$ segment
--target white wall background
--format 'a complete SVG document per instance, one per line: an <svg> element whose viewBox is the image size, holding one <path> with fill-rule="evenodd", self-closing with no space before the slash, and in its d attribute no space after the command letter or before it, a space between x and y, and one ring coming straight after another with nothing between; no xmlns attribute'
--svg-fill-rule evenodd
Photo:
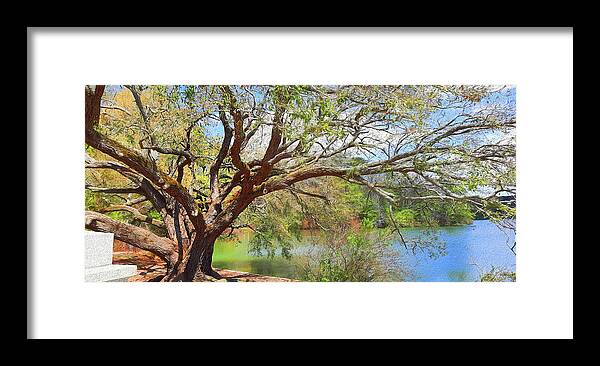
<svg viewBox="0 0 600 366"><path fill-rule="evenodd" d="M573 213L572 209L573 143L573 30L546 32L496 32L430 31L308 32L206 31L117 32L29 29L31 115L33 144L33 178L32 283L32 334L33 338L201 338L205 337L368 338L573 338ZM297 84L512 84L517 86L518 147L518 247L516 283L325 283L189 283L171 284L149 283L83 283L84 84L129 84L243 84L258 83ZM180 324L160 321L156 314L167 314L183 320ZM554 193L559 186L565 199L551 201L546 198Z"/></svg>

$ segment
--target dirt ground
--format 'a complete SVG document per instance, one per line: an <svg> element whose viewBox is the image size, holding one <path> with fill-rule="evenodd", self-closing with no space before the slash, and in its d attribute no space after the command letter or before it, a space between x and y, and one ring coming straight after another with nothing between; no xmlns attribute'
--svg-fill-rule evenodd
<svg viewBox="0 0 600 366"><path fill-rule="evenodd" d="M128 279L129 282L152 282L159 281L165 273L165 268L163 262L156 256L151 253L143 251L121 251L113 253L113 264L133 264L137 266L137 274ZM297 282L294 280L286 278L275 277L236 271L225 269L214 268L227 282Z"/></svg>

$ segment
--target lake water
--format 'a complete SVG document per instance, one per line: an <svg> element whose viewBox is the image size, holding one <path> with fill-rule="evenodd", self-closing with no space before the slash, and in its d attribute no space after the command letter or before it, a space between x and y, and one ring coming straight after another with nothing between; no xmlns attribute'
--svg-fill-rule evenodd
<svg viewBox="0 0 600 366"><path fill-rule="evenodd" d="M500 229L494 224L487 220L477 220L469 225L437 228L433 233L437 242L444 243L444 254L431 257L428 251L406 249L399 239L393 241L393 246L400 251L402 265L412 274L409 280L414 281L436 282L443 281L477 281L482 273L488 271L493 267L505 270L516 271L516 255L510 250L509 246L514 240L514 234ZM218 241L215 245L213 260L214 267L289 278L297 278L296 265L297 258L301 255L302 249L311 243L311 235L307 232L303 237L302 243L296 244L293 258L290 260L279 257L271 258L264 256L254 256L248 253L248 241L252 232L243 232L238 242L228 241ZM407 242L416 238L431 238L432 231L421 228L408 228L402 230L402 235Z"/></svg>

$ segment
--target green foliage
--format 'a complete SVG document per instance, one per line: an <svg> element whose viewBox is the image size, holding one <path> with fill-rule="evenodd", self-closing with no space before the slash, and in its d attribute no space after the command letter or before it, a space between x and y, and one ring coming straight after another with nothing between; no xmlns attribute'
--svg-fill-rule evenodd
<svg viewBox="0 0 600 366"><path fill-rule="evenodd" d="M394 217L394 221L401 227L410 227L417 226L418 222L417 220L417 216L416 212L412 209L405 208L399 211L396 211L393 213Z"/></svg>
<svg viewBox="0 0 600 366"><path fill-rule="evenodd" d="M355 167L366 163L367 161L367 160L361 157L351 157L348 162L349 165Z"/></svg>
<svg viewBox="0 0 600 366"><path fill-rule="evenodd" d="M113 195L106 195L86 189L85 192L85 210L98 211L111 205L116 204L122 203L122 200L117 197Z"/></svg>
<svg viewBox="0 0 600 366"><path fill-rule="evenodd" d="M358 249L365 247L360 238L365 239L368 232L377 235L393 235L393 230L397 227L404 228L422 226L435 227L439 226L468 224L472 222L474 216L470 206L465 203L454 201L436 201L412 203L391 210L396 225L383 229L376 229L376 223L381 215L389 221L389 207L380 207L381 203L376 195L370 194L368 188L339 179L318 179L318 192L326 196L332 201L328 204L317 198L302 198L301 205L296 197L287 193L279 192L263 198L258 206L252 205L243 215L242 220L252 226L255 231L250 240L249 247L252 254L270 256L281 255L287 258L291 258L291 250L300 239L301 223L312 223L314 228L322 232L334 232L356 220L360 224L347 234L343 241L349 246L344 249L346 255L366 255ZM323 256L320 273L326 273L326 278L336 278L336 260ZM434 236L416 244L420 247L430 247L429 242L436 243L430 252L436 255L443 253L443 247L438 247ZM329 254L335 256L340 255L339 248Z"/></svg>
<svg viewBox="0 0 600 366"><path fill-rule="evenodd" d="M321 240L305 258L299 269L301 279L314 282L358 282L391 281L402 280L407 274L400 263L397 252L391 247L389 237L377 236L367 231L351 232L347 225L341 225L335 229L325 233Z"/></svg>
<svg viewBox="0 0 600 366"><path fill-rule="evenodd" d="M160 213L153 208L152 209L148 211L146 215L153 219L159 220L162 219Z"/></svg>
<svg viewBox="0 0 600 366"><path fill-rule="evenodd" d="M293 243L300 240L300 228L301 216L300 212L294 210L289 202L287 202L281 206L269 206L268 212L256 213L250 218L254 227L254 233L249 242L249 252L257 256L266 255L269 257L274 257L279 249L282 256L286 258L291 258L291 250L293 247Z"/></svg>
<svg viewBox="0 0 600 366"><path fill-rule="evenodd" d="M492 266L491 270L485 273L480 276L480 282L516 282L516 272L502 269L496 268Z"/></svg>
<svg viewBox="0 0 600 366"><path fill-rule="evenodd" d="M360 220L363 227L368 228L375 228L375 223L379 215L377 209L375 202L366 194L364 187L354 184L344 182L343 184L344 192L341 198L341 200L348 203L351 213Z"/></svg>
<svg viewBox="0 0 600 366"><path fill-rule="evenodd" d="M129 221L132 217L131 213L124 211L113 211L115 212L110 212L106 213L106 215L115 220L125 222Z"/></svg>
<svg viewBox="0 0 600 366"><path fill-rule="evenodd" d="M485 202L484 210L487 217L488 218L494 221L499 221L507 219L511 219L516 217L516 209L504 204L497 200L491 200Z"/></svg>
<svg viewBox="0 0 600 366"><path fill-rule="evenodd" d="M441 208L438 222L442 225L468 224L471 223L474 218L474 215L467 203L452 201L440 206Z"/></svg>
<svg viewBox="0 0 600 366"><path fill-rule="evenodd" d="M451 200L435 200L437 201L422 202L415 204L412 208L415 214L417 226L427 225L428 226L438 226L461 225L470 224L475 217L470 205L468 203Z"/></svg>
<svg viewBox="0 0 600 366"><path fill-rule="evenodd" d="M265 197L249 207L243 214L241 219L254 228L254 233L249 243L250 250L253 254L273 256L279 253L285 257L290 257L293 246L300 238L302 223L320 231L336 230L340 225L348 225L353 219L357 219L363 229L373 229L378 216L377 206L374 200L369 197L365 188L342 180L330 178L318 179L319 194L329 197L330 201L326 202L321 199L280 192Z"/></svg>

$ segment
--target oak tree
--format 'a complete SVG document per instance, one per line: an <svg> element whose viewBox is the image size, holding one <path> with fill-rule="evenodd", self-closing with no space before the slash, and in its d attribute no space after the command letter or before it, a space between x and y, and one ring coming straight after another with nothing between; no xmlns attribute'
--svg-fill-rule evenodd
<svg viewBox="0 0 600 366"><path fill-rule="evenodd" d="M87 85L85 96L86 190L95 194L119 197L100 209L85 211L85 227L90 230L112 232L117 239L155 254L166 263L167 272L162 281L198 281L219 277L211 266L215 240L228 229L234 228L241 213L260 197L284 190L296 195L321 196L317 188L307 192L302 183L320 177L333 177L367 187L388 202L391 208L401 202L424 202L447 201L466 202L481 211L489 209L491 203L498 207L497 196L504 192L514 193L515 171L515 126L514 89L507 87L469 86L287 86L214 85L206 86L119 86ZM109 212L124 212L142 225L136 225L111 218Z"/></svg>

